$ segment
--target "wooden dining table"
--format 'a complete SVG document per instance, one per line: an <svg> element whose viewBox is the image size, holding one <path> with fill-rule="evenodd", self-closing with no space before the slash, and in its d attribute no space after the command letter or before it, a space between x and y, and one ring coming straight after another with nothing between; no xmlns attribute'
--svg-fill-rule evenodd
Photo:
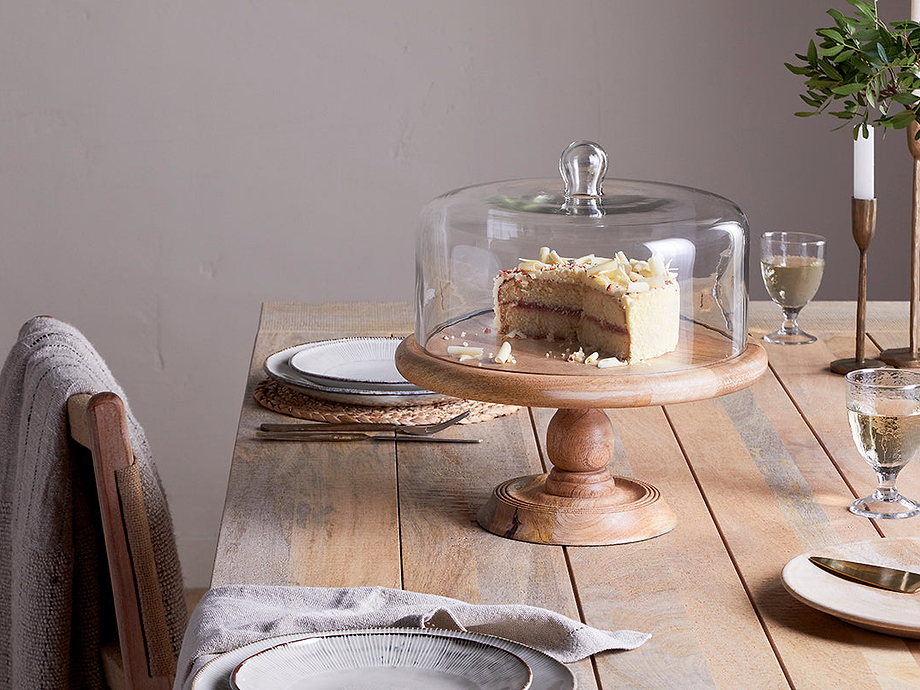
<svg viewBox="0 0 920 690"><path fill-rule="evenodd" d="M442 435L484 439L480 444L274 442L255 437L261 422L294 421L259 405L253 395L268 355L299 343L348 336L406 336L414 330L414 313L409 303L265 303L262 308L242 405L211 585L382 586L443 595L474 603L521 603L550 609L598 628L638 630L653 636L636 650L601 653L571 665L579 688L796 688L920 688L920 640L866 630L809 606L787 592L781 578L784 565L801 554L867 540L920 537L920 519L871 520L849 513L849 503L875 489L875 474L855 449L846 415L844 379L827 368L832 360L854 356L856 305L851 302L814 302L804 309L800 324L820 339L811 345L783 346L763 342L762 335L779 327L781 313L773 303L751 302L748 321L749 337L767 350L770 368L751 387L718 398L656 407L607 410L617 434L611 469L615 475L635 477L657 486L678 518L674 530L649 540L606 546L556 546L505 539L480 528L475 517L495 486L509 478L549 471L544 446L551 409L527 408L480 423L453 426ZM886 348L907 346L910 322L908 303L870 302L867 309L867 358ZM905 495L920 499L920 461L904 469L897 484Z"/></svg>

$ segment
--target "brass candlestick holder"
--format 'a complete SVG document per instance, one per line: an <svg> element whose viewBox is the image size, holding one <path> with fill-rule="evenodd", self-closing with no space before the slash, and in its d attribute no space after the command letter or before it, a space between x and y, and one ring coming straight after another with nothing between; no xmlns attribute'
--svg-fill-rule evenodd
<svg viewBox="0 0 920 690"><path fill-rule="evenodd" d="M920 144L915 137L918 131L917 122L912 122L907 129L909 150L913 159L912 227L910 321L909 348L896 348L885 350L879 356L885 363L901 368L920 368L920 356L918 356L918 343L920 343L920 325L918 325L918 302L920 302Z"/></svg>
<svg viewBox="0 0 920 690"><path fill-rule="evenodd" d="M859 251L859 271L858 282L856 351L854 358L845 358L832 361L830 367L833 372L843 374L856 370L866 368L883 367L885 362L875 359L866 360L865 355L867 284L867 252L875 231L877 211L877 199L862 199L852 198L852 233Z"/></svg>

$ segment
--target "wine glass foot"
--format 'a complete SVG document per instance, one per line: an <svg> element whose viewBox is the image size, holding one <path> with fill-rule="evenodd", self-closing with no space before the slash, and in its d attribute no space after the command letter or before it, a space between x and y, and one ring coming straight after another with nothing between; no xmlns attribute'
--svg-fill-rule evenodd
<svg viewBox="0 0 920 690"><path fill-rule="evenodd" d="M920 503L895 493L894 498L882 500L874 494L853 502L849 508L850 512L863 517L885 519L899 519L912 517L920 515Z"/></svg>
<svg viewBox="0 0 920 690"><path fill-rule="evenodd" d="M804 344L814 343L819 339L815 336L800 330L794 331L789 331L780 329L763 337L764 340L771 343L787 345Z"/></svg>

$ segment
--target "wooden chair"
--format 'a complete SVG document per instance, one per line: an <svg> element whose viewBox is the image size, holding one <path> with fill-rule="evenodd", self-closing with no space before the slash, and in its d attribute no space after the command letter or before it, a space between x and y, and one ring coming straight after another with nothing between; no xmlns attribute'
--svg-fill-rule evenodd
<svg viewBox="0 0 920 690"><path fill-rule="evenodd" d="M103 647L103 665L108 685L113 690L170 690L176 670L176 657L170 642L166 610L153 556L151 533L140 485L140 475L129 435L124 403L119 396L110 391L94 395L80 394L68 398L68 414L71 438L91 451L101 514L105 545L113 592L118 635L118 641Z"/></svg>

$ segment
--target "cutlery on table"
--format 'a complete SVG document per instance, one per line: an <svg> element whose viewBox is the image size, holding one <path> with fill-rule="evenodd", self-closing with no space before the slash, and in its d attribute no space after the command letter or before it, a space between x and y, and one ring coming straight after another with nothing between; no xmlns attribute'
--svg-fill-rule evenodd
<svg viewBox="0 0 920 690"><path fill-rule="evenodd" d="M324 434L344 432L385 432L394 431L398 434L402 434L418 436L427 436L443 430L455 424L469 416L470 411L468 410L441 423L425 425L404 425L389 423L370 423L352 422L330 423L319 422L309 423L262 423L259 431L277 434Z"/></svg>
<svg viewBox="0 0 920 690"><path fill-rule="evenodd" d="M920 573L913 572L887 567L843 560L812 556L808 560L823 569L845 579L891 591L906 593L914 593L920 590Z"/></svg>

